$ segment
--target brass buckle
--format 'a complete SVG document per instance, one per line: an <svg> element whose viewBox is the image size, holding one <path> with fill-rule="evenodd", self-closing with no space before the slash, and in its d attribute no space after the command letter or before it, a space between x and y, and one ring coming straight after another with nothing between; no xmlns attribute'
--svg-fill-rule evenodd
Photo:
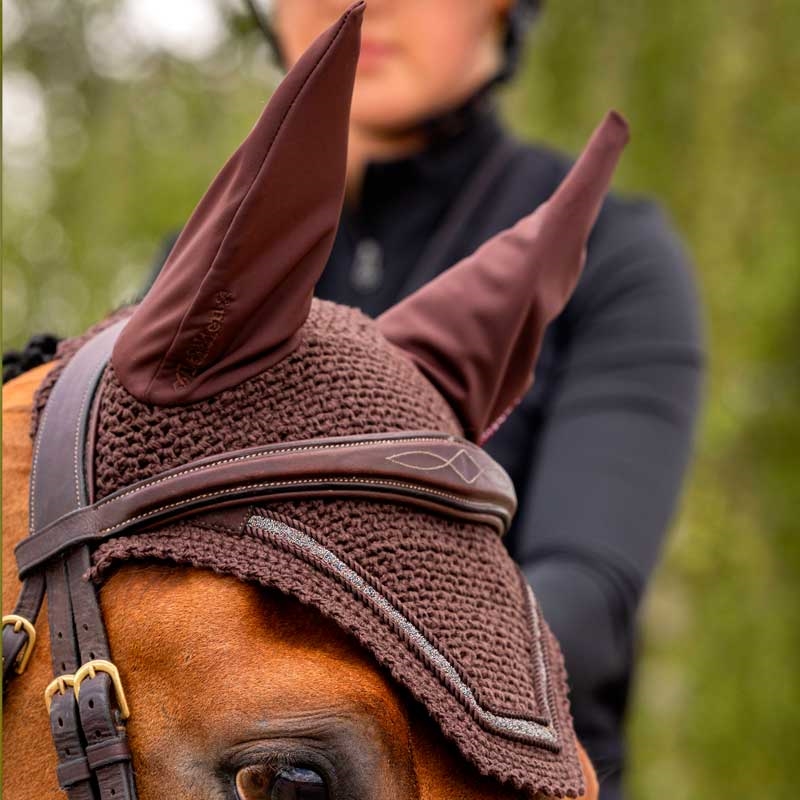
<svg viewBox="0 0 800 800"><path fill-rule="evenodd" d="M36 639L36 631L34 626L30 621L23 617L15 614L10 614L2 617L2 627L9 625L13 625L15 634L23 628L28 638L22 650L18 655L15 670L17 674L21 674L25 671L33 649Z"/></svg>
<svg viewBox="0 0 800 800"><path fill-rule="evenodd" d="M48 714L50 712L53 696L57 693L64 695L68 687L73 687L74 683L74 675L70 674L64 674L53 679L46 688L44 694L44 698Z"/></svg>
<svg viewBox="0 0 800 800"><path fill-rule="evenodd" d="M79 699L80 687L83 681L88 678L94 678L97 672L102 672L108 674L111 678L114 688L121 717L124 720L130 716L130 710L125 695L119 673L117 668L112 662L104 660L93 660L82 665L74 675L73 687L76 699Z"/></svg>

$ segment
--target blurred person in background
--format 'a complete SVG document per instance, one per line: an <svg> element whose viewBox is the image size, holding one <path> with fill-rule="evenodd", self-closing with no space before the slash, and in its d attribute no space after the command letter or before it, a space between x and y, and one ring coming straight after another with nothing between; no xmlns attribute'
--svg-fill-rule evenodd
<svg viewBox="0 0 800 800"><path fill-rule="evenodd" d="M634 664L636 613L674 510L689 457L703 367L703 350L695 288L681 244L655 205L610 195L590 239L584 273L570 303L548 331L531 390L486 446L507 469L516 486L521 508L506 543L529 580L563 649L570 681L576 730L601 775L601 800L621 799L624 760L623 727ZM539 11L539 0L368 0L351 119L346 203L333 251L317 291L320 297L358 307L374 317L546 201L566 173L569 159L546 148L518 142L506 132L493 106L495 87L513 78L523 38ZM291 65L318 34L349 5L349 0L273 0L269 16L258 15L284 66ZM53 337L35 337L25 352L4 360L4 378L53 356Z"/></svg>
<svg viewBox="0 0 800 800"><path fill-rule="evenodd" d="M590 240L585 271L573 299L548 332L531 391L486 446L513 476L521 508L506 543L533 587L563 649L569 675L577 732L599 770L602 800L622 798L623 726L633 669L636 613L676 504L689 455L698 404L703 358L697 298L682 246L654 205L610 196ZM320 297L355 306L375 317L546 200L566 173L569 161L551 150L517 142L506 132L493 107L493 88L513 77L524 35L539 11L539 0L368 0L351 118L346 205L333 251L317 291ZM349 0L274 0L270 22L280 59L289 66L347 4Z"/></svg>

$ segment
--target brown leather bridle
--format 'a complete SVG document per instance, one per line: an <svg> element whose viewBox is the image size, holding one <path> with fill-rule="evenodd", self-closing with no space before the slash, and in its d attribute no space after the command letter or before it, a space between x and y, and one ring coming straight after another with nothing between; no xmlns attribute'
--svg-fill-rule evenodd
<svg viewBox="0 0 800 800"><path fill-rule="evenodd" d="M91 566L91 548L112 537L196 513L256 500L262 503L293 498L362 497L404 503L453 518L489 524L501 535L506 531L517 505L513 486L505 471L480 448L458 437L437 432L399 432L367 436L335 437L256 447L198 460L123 488L99 500L93 496L92 454L98 391L114 343L125 322L116 323L87 342L65 366L48 399L37 431L30 485L30 535L15 548L22 589L13 613L3 618L3 687L26 667L35 642L35 624L46 592L54 678L44 692L58 758L57 777L69 800L135 800L136 788L124 723L130 712L118 670L111 655L95 586L85 578Z"/></svg>

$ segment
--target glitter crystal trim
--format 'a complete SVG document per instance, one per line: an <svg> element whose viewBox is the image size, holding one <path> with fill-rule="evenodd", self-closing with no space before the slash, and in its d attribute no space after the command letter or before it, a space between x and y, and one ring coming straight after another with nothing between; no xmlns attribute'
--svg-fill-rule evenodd
<svg viewBox="0 0 800 800"><path fill-rule="evenodd" d="M551 750L559 748L558 736L551 725L527 719L497 715L481 707L472 690L465 683L456 669L438 649L431 644L419 630L380 593L330 551L310 536L274 519L254 514L248 520L248 525L268 533L271 537L300 549L317 561L323 562L325 566L353 589L376 605L401 629L416 648L421 651L433 666L447 676L455 690L459 699L484 727L497 733L514 736ZM543 670L538 624L535 601L531 597L531 612L537 649L537 669Z"/></svg>

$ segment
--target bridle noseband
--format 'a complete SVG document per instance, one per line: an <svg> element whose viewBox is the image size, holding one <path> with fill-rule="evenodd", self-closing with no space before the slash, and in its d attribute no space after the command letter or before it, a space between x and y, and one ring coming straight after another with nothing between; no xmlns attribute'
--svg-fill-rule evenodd
<svg viewBox="0 0 800 800"><path fill-rule="evenodd" d="M67 363L50 393L36 436L30 486L30 535L15 548L23 587L13 613L3 618L3 686L26 668L37 636L34 626L46 592L54 678L44 691L58 760L58 782L70 800L135 800L136 789L124 722L130 713L119 672L112 660L96 589L86 576L91 567L91 549L109 538L200 512L256 500L262 503L288 499L358 497L402 503L452 518L491 525L502 536L517 506L512 483L503 469L480 448L463 439L438 432L396 432L377 435L333 437L251 448L202 459L139 481L99 500L93 497L92 444L100 383L116 338L125 325L123 320L90 339Z"/></svg>

